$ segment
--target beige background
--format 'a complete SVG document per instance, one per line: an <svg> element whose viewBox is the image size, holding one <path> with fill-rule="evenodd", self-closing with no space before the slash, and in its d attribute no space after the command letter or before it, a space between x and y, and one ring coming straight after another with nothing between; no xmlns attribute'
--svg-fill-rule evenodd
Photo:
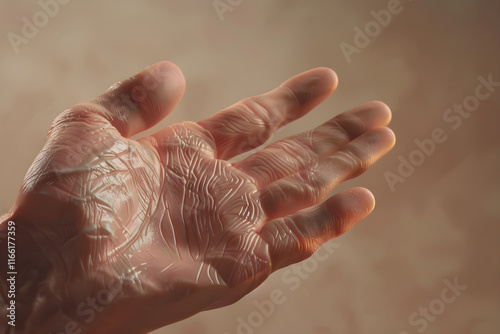
<svg viewBox="0 0 500 334"><path fill-rule="evenodd" d="M272 290L279 289L286 300L252 329L254 333L324 334L343 333L416 333L424 328L410 324L409 316L421 307L438 307L444 280L457 281L468 288L429 323L424 333L491 334L500 333L500 180L498 174L500 163L500 88L496 90L455 130L442 119L445 111L474 93L480 75L500 82L500 6L497 1L429 0L401 0L402 11L348 63L339 46L342 42L354 44L355 26L362 28L373 19L369 11L386 9L388 1L284 1L231 1L235 6L220 19L211 1L72 1L59 7L59 12L15 53L7 37L8 32L20 34L23 16L31 19L41 9L37 1L0 1L0 188L0 212L6 211L12 203L25 172L42 146L51 120L66 107L99 94L112 84L159 60L170 60L183 69L187 82L187 91L178 108L160 126L184 120L199 120L246 96L266 92L290 76L312 67L329 66L339 74L340 85L336 93L309 115L277 134L278 138L312 127L347 109L373 99L382 100L391 106L393 113L392 127L397 135L397 144L393 151L364 175L341 188L357 185L369 187L377 197L377 207L372 215L346 235L335 241L339 248L315 269L310 261L311 272L295 291L291 291L290 273L278 272L261 287L233 306L201 314L156 332L174 334L201 333L238 333L237 317L259 319L253 301L268 300ZM397 183L392 192L384 176L385 171L397 173L399 155L407 159L416 149L415 139L429 138L434 128L442 128L448 138L402 183Z"/></svg>

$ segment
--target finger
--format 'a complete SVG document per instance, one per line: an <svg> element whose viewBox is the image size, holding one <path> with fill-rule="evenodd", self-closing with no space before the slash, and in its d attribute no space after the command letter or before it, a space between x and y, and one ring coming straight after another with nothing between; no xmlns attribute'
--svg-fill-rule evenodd
<svg viewBox="0 0 500 334"><path fill-rule="evenodd" d="M374 209L375 201L371 192L363 188L353 188L330 198L322 204L303 210L289 216L269 221L260 232L261 237L268 243L273 271L303 260L307 258L326 241L339 236L347 231L356 223L368 215Z"/></svg>
<svg viewBox="0 0 500 334"><path fill-rule="evenodd" d="M391 112L388 106L381 102L373 101L340 114L317 128L279 141L270 145L239 162L232 164L253 177L260 188L286 176L293 174L309 166L317 164L320 159L331 154L362 134L375 128L388 125L391 119Z"/></svg>
<svg viewBox="0 0 500 334"><path fill-rule="evenodd" d="M312 168L308 168L279 180L262 189L260 194L261 204L265 212L269 218L282 217L301 209L320 203L337 185L346 180L362 174L393 147L395 140L394 134L389 128L383 127L371 131L360 136L332 155L322 159Z"/></svg>
<svg viewBox="0 0 500 334"><path fill-rule="evenodd" d="M198 158L204 157L211 160L215 159L215 146L210 133L195 122L186 121L174 124L164 128L155 133L150 136L139 139L140 142L147 142L151 144L159 155L162 162L168 165L170 170L178 170L184 168L190 171L193 167L188 164L193 163L193 159L199 162ZM224 163L229 164L229 162Z"/></svg>
<svg viewBox="0 0 500 334"><path fill-rule="evenodd" d="M198 123L212 134L217 147L217 158L228 159L261 145L279 128L290 122L303 116L329 96L337 86L337 75L329 68L316 68L293 77L282 84L277 88L265 94L247 98Z"/></svg>
<svg viewBox="0 0 500 334"><path fill-rule="evenodd" d="M123 81L114 84L109 90L92 101L98 105L96 112L101 112L109 121L123 136L128 137L132 136L153 126L159 122L171 112L181 99L185 89L185 80L181 71L175 64L167 61L162 61L151 66L131 77Z"/></svg>

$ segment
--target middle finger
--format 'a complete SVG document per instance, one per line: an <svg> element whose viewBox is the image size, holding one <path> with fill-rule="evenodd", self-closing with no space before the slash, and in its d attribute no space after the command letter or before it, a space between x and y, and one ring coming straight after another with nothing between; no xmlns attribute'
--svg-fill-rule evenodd
<svg viewBox="0 0 500 334"><path fill-rule="evenodd" d="M336 152L352 140L377 127L385 126L390 122L391 114L389 107L381 102L373 101L345 112L316 128L276 142L257 152L241 161L232 164L255 179L259 190L275 181L298 172L309 166L317 164L319 160Z"/></svg>

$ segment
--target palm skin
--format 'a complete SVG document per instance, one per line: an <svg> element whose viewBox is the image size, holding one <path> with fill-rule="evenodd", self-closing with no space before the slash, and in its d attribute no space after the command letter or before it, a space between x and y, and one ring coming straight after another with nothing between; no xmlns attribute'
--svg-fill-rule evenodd
<svg viewBox="0 0 500 334"><path fill-rule="evenodd" d="M9 218L24 223L19 229L42 250L37 257L26 257L25 265L38 268L39 276L52 277L57 287L47 284L46 290L58 297L45 308L46 320L59 309L86 331L94 333L143 333L182 319L201 311L233 303L259 285L275 270L307 258L324 242L343 233L373 209L373 197L366 189L358 188L336 195L321 203L334 187L343 180L360 174L394 145L394 135L385 127L391 118L387 106L376 102L367 104L340 115L316 129L279 141L237 162L227 160L262 144L280 127L304 115L328 96L336 87L336 76L330 69L320 68L296 76L269 93L243 100L203 121L178 123L163 129L154 135L135 140L130 137L156 124L174 108L184 92L184 80L179 70L172 63L162 62L115 86L94 100L80 104L64 112L54 121L45 146L29 171ZM118 287L111 301L91 318L82 316L79 306L87 297L99 295L104 290L112 290L111 286ZM120 97L133 95L138 86L147 94L127 104L118 103ZM37 328L32 316L25 328ZM53 329L58 320L53 320L44 330Z"/></svg>

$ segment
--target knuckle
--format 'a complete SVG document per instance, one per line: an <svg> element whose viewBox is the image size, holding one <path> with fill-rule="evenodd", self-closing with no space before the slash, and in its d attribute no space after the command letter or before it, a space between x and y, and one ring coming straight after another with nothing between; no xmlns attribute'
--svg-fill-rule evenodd
<svg viewBox="0 0 500 334"><path fill-rule="evenodd" d="M317 248L318 247L315 242L313 237L316 232L309 230L313 224L307 224L307 225L295 223L292 219L286 219L285 221L288 228L289 240L290 245L289 246L290 249L295 249L300 260L305 259L312 255Z"/></svg>
<svg viewBox="0 0 500 334"><path fill-rule="evenodd" d="M319 159L318 155L313 151L312 146L310 142L306 142L293 138L289 138L283 140L279 142L279 148L295 163L295 167L302 168L312 165L317 163Z"/></svg>
<svg viewBox="0 0 500 334"><path fill-rule="evenodd" d="M72 125L97 125L107 127L108 122L107 122L98 106L90 103L80 103L69 108L60 113L53 121L49 131L49 135L59 128L66 128Z"/></svg>
<svg viewBox="0 0 500 334"><path fill-rule="evenodd" d="M327 201L325 204L325 209L329 217L324 227L326 231L325 235L329 235L333 237L336 237L340 235L344 225L345 225L345 221L349 221L349 212L338 207Z"/></svg>
<svg viewBox="0 0 500 334"><path fill-rule="evenodd" d="M251 122L257 125L261 126L262 130L267 131L265 130L270 130L269 123L270 125L270 112L268 108L260 101L258 97L251 97L240 100L240 104L244 110L248 112L249 115L253 116Z"/></svg>
<svg viewBox="0 0 500 334"><path fill-rule="evenodd" d="M358 136L366 131L366 127L362 121L359 117L351 113L342 113L334 118L332 121L334 127L338 129L346 138L346 139L351 140Z"/></svg>
<svg viewBox="0 0 500 334"><path fill-rule="evenodd" d="M345 164L346 164L348 169L349 169L348 176L352 178L352 177L356 177L364 173L368 169L369 165L360 158L358 154L355 153L351 150L344 150L337 153L339 159Z"/></svg>
<svg viewBox="0 0 500 334"><path fill-rule="evenodd" d="M306 198L313 202L317 201L320 196L320 194L325 187L325 181L320 174L315 168L308 168L301 171L300 178L297 183L301 185L301 190L303 198L306 199Z"/></svg>

